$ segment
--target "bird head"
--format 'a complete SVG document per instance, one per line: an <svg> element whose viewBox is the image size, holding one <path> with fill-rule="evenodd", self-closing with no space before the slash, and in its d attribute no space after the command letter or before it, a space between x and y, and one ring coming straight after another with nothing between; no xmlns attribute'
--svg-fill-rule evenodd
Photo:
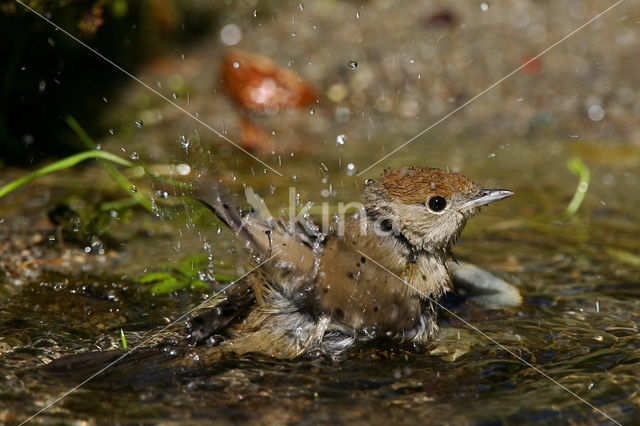
<svg viewBox="0 0 640 426"><path fill-rule="evenodd" d="M404 167L399 169L387 168L378 180L367 179L364 189L365 209L368 217L374 221L374 231L383 234L391 234L404 239L416 250L437 251L448 251L462 231L467 220L477 212L481 206L513 195L511 191L499 189L484 189L460 174L433 168Z"/></svg>

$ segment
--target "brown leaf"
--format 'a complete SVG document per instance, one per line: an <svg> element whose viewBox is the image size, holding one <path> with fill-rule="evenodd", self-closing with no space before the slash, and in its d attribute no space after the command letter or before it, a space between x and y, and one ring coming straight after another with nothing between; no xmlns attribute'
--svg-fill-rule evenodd
<svg viewBox="0 0 640 426"><path fill-rule="evenodd" d="M297 74L289 68L283 67L263 55L249 53L237 50L232 50L224 57L222 65L222 75L224 87L232 98L243 107L253 112L271 114L275 114L288 110L298 108L316 101L317 97L315 90Z"/></svg>

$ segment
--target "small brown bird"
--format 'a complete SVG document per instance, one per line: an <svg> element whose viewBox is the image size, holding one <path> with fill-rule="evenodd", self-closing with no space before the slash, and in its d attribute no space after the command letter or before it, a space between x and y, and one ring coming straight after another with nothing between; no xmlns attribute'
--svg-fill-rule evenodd
<svg viewBox="0 0 640 426"><path fill-rule="evenodd" d="M261 266L253 273L227 290L226 297L214 307L191 321L190 333L195 342L216 342L222 350L238 353L257 352L280 358L290 358L315 351L336 357L357 343L383 336L399 341L425 343L431 340L437 330L435 301L452 285L446 263L452 256L451 249L468 219L484 205L512 195L511 191L483 189L460 174L431 168L406 167L398 169L387 169L378 180L368 179L365 184L363 210L323 234L313 227L300 223L287 223L273 219L262 220L250 214L244 216L220 193L211 204L204 203L243 240Z"/></svg>
<svg viewBox="0 0 640 426"><path fill-rule="evenodd" d="M154 380L165 380L193 369L213 364L228 354L260 353L279 358L294 358L302 354L317 353L338 357L357 344L383 337L399 342L428 343L436 332L437 299L452 286L446 262L452 258L451 249L467 221L482 206L512 195L511 191L483 189L459 174L431 168L406 167L399 169L387 169L378 180L369 179L364 183L364 208L350 218L337 223L325 234L312 224L298 222L289 223L272 218L260 219L254 214L243 215L219 192L207 206L237 234L258 261L258 267L244 278L227 286L224 297L212 299L203 311L188 323L189 345L170 330L170 336L161 334L148 346L124 350L83 353L55 360L45 367L45 371L68 378L92 378L99 374L122 386L147 384Z"/></svg>

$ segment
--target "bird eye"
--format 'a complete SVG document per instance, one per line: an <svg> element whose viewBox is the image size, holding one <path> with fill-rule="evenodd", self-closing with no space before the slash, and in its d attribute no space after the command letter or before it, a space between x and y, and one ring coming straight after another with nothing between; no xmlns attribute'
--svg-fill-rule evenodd
<svg viewBox="0 0 640 426"><path fill-rule="evenodd" d="M441 196L434 196L429 199L428 204L429 209L435 212L439 212L443 210L446 206L447 203L445 198Z"/></svg>

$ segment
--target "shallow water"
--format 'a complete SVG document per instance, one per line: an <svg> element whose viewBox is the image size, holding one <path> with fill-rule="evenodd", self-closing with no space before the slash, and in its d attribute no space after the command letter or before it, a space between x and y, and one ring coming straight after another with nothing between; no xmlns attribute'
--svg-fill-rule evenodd
<svg viewBox="0 0 640 426"><path fill-rule="evenodd" d="M502 91L481 99L361 176L355 175L511 69L511 62L499 68L491 59L497 42L505 59L522 54L517 37L527 37L521 26L504 28L499 18L517 19L509 7L499 16L478 18L464 5L452 2L469 25L469 32L404 24L408 16L389 9L387 2L372 2L371 9L341 2L282 10L272 21L244 26L243 49L256 45L268 52L269 40L281 41L296 29L296 43L273 55L282 62L289 57L324 94L338 81L359 95L337 104L323 98L318 110L255 118L286 147L258 156L285 175L280 178L136 85L124 89L98 120L115 129L115 135L95 136L98 123L83 123L106 151L139 155L140 163L162 169L182 163L192 167L184 179L202 189L221 184L240 195L245 184L257 190L274 213L287 205L290 185L306 201L331 204L357 200L364 177L375 177L384 167L410 165L453 168L485 186L512 189L516 195L486 209L469 223L454 251L457 257L489 270L517 287L525 298L521 307L491 310L449 295L444 304L475 329L446 311L440 314L440 338L427 348L372 346L357 350L340 362L320 357L283 361L257 356L237 357L183 371L158 368L152 362L131 382L124 367L84 385L33 419L43 423L185 422L322 423L331 422L485 424L518 423L607 424L612 422L589 403L620 423L633 424L640 415L638 323L640 319L640 200L638 196L640 149L632 140L637 131L626 89L635 90L635 74L625 71L627 20L613 18L597 28L599 43L591 43L593 33L582 34L545 62L548 72L537 77L517 74ZM6 273L0 276L0 422L19 423L85 379L87 371L62 377L43 374L39 367L64 355L121 347L120 330L124 330L131 347L199 303L205 297L198 291L185 290L156 296L135 279L145 271L167 270L162 261L175 265L189 255L211 255L215 272L237 276L254 266L248 255L218 223L180 197L185 193L172 187L153 213L121 206L115 218L95 207L127 197L98 165L46 177L12 194L0 208L0 257ZM236 112L216 85L215 65L223 49L216 33L187 52L188 60L171 58L142 72L145 81L167 84L166 66L190 82L190 110L229 136L238 136ZM592 173L585 203L572 218L561 217L579 182L565 164L571 157L580 156ZM70 234L53 223L46 213L60 205L71 206L82 220L98 226ZM593 89L615 97L603 120L594 123L573 97L589 98ZM545 16L556 16L553 35L586 20L587 12L557 13L555 4L544 6ZM366 24L336 22L332 7L361 11ZM399 29L388 37L372 37L376 14ZM152 178L132 176L141 194L167 189ZM526 29L536 34L540 11L535 1ZM615 52L615 66L597 68L602 54ZM440 63L441 71L417 82L416 74ZM354 32L363 31L362 44L344 45ZM347 105L353 114L345 122L336 109ZM316 22L328 41L317 47ZM505 33L484 32L496 20ZM405 114L413 98L419 103L416 114ZM386 93L399 94L386 110ZM346 63L358 58L358 68L347 70ZM86 238L96 235L100 241L95 247ZM586 80L584 67L598 75ZM438 91L444 87L456 92L447 96ZM489 66L474 66L474 61L486 60ZM223 284L216 281L207 296ZM569 68L561 78L553 72ZM187 134L191 145L179 144ZM344 133L347 142L335 143Z"/></svg>
<svg viewBox="0 0 640 426"><path fill-rule="evenodd" d="M455 250L458 257L488 269L520 288L525 300L519 308L492 310L450 297L444 301L456 314L483 332L486 337L447 313L442 313L440 339L428 348L364 348L338 363L321 357L282 362L262 357L236 358L194 369L167 380L167 371L150 371L128 388L121 376L94 380L40 415L38 421L66 421L83 419L96 422L127 421L212 421L226 423L248 420L258 423L337 421L387 422L390 418L402 423L429 422L461 423L514 422L607 423L607 419L565 389L570 390L623 424L638 416L638 347L638 312L640 268L632 263L640 241L636 212L623 208L615 191L599 189L596 180L587 194L592 206L583 208L577 216L563 222L550 215L563 207L572 188L545 185L543 191L532 189L526 178L497 176L494 180L503 182L518 195L483 212L469 224ZM136 333L162 328L165 317L174 318L201 300L197 293L184 292L154 297L130 279L119 275L79 273L63 275L49 274L17 288L5 285L2 313L2 380L3 420L13 423L36 411L43 405L85 377L51 378L31 369L48 359L88 350L119 347L119 328L126 330L133 345ZM156 266L159 252L171 260L170 248L180 242L186 254L201 247L200 239L168 234L152 237L131 235L123 250L156 245L157 249L137 255L133 266L124 259L119 269L135 271L137 265ZM202 225L217 257L226 259L229 265L251 265L242 249L229 250L230 233ZM545 373L549 379L513 356L507 349ZM301 176L301 183L311 193L317 190ZM607 198L607 207L591 202L602 197ZM595 166L591 171L596 177L606 173ZM465 170L466 175L483 174L481 170Z"/></svg>

